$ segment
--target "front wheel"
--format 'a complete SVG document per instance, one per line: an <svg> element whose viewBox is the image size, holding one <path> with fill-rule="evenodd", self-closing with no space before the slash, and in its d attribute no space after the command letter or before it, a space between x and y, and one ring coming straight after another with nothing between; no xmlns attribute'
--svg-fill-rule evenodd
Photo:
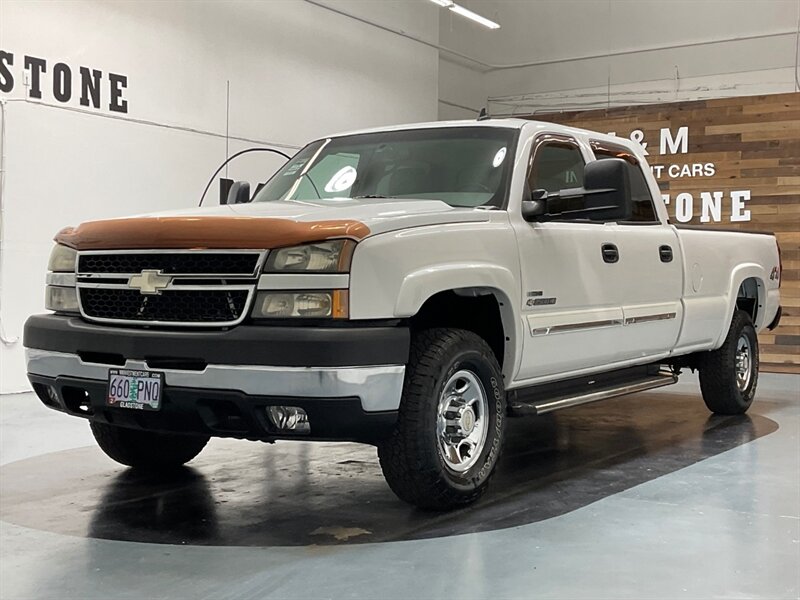
<svg viewBox="0 0 800 600"><path fill-rule="evenodd" d="M723 344L719 349L705 354L700 361L699 370L699 378L703 398L709 410L717 414L732 415L745 413L753 402L758 378L759 352L757 335L750 316L743 311L736 310L728 334Z"/></svg>
<svg viewBox="0 0 800 600"><path fill-rule="evenodd" d="M90 422L91 430L100 448L111 458L121 464L142 470L159 471L174 469L195 458L207 444L210 437L159 433L125 428L98 422Z"/></svg>
<svg viewBox="0 0 800 600"><path fill-rule="evenodd" d="M391 437L378 448L381 467L390 487L402 500L422 508L444 510L466 505L478 499L485 492L500 455L505 424L506 401L501 371L493 351L481 337L467 330L437 328L416 333L412 342L410 361L407 370L397 425Z"/></svg>

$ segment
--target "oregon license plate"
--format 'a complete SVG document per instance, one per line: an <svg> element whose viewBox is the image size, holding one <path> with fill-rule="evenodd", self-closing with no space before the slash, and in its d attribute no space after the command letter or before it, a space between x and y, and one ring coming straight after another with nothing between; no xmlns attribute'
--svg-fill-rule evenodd
<svg viewBox="0 0 800 600"><path fill-rule="evenodd" d="M136 370L110 369L108 379L108 387L106 403L110 406L139 410L159 410L161 406L161 400L163 385L163 373Z"/></svg>

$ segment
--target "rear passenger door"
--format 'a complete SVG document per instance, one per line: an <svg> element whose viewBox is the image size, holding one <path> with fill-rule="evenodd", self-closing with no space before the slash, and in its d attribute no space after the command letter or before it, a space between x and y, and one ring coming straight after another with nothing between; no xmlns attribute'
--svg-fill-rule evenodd
<svg viewBox="0 0 800 600"><path fill-rule="evenodd" d="M618 357L622 360L654 358L671 350L677 341L682 320L682 258L676 232L672 227L659 221L655 207L653 194L649 187L640 160L623 147L603 142L592 141L591 146L596 159L623 158L628 163L631 189L634 206L631 220L617 223L614 227L619 253L619 263L624 269L625 274L620 295L624 322L619 334Z"/></svg>

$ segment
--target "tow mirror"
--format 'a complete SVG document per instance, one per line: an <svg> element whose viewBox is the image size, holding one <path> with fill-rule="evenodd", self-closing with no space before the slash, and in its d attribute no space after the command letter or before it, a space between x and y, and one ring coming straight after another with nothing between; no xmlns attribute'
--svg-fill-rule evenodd
<svg viewBox="0 0 800 600"><path fill-rule="evenodd" d="M631 195L629 173L629 165L624 159L616 158L608 158L594 161L586 165L584 174L585 218L595 220L627 220L631 218L633 206Z"/></svg>
<svg viewBox="0 0 800 600"><path fill-rule="evenodd" d="M538 190L531 195L531 200L523 201L522 217L529 221L574 220L622 221L631 219L633 207L630 188L628 165L623 159L611 158L591 162L586 165L584 172L584 187L564 189L557 193L549 194L543 190ZM562 200L583 199L583 208L551 212L554 206L565 205ZM539 201L534 198L537 192L544 192L544 196ZM540 205L532 206L538 203L546 205L544 211Z"/></svg>
<svg viewBox="0 0 800 600"><path fill-rule="evenodd" d="M531 192L526 181L526 197L522 203L522 216L525 221L536 221L547 213L547 202L548 192L543 189L538 189Z"/></svg>
<svg viewBox="0 0 800 600"><path fill-rule="evenodd" d="M235 181L230 187L228 192L226 204L237 204L250 202L250 184L245 181Z"/></svg>

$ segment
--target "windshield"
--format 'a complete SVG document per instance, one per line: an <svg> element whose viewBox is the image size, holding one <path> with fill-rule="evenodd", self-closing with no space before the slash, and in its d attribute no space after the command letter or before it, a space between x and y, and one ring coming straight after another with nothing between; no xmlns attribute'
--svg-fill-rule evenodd
<svg viewBox="0 0 800 600"><path fill-rule="evenodd" d="M316 141L305 147L277 172L255 196L254 202L346 198L436 199L458 207L505 206L517 134L517 129L471 126L382 132L339 137Z"/></svg>

